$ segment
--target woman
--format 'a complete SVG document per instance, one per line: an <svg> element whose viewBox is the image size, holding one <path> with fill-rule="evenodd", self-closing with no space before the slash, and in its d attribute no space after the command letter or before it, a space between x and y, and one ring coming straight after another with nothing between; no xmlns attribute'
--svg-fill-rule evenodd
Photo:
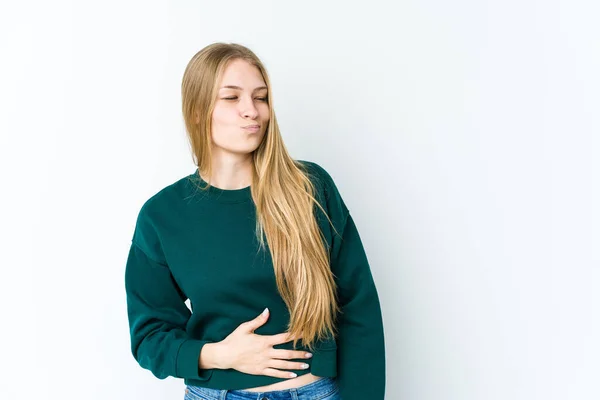
<svg viewBox="0 0 600 400"><path fill-rule="evenodd" d="M378 295L356 226L330 175L316 163L291 159L284 145L274 113L269 77L263 65L252 51L238 44L213 43L197 53L188 64L182 82L183 115L197 168L193 173L162 189L143 204L138 216L127 261L125 279L132 354L139 364L161 379L171 376L184 379L187 399L220 400L267 399L378 400L384 398L385 358L383 325Z"/></svg>

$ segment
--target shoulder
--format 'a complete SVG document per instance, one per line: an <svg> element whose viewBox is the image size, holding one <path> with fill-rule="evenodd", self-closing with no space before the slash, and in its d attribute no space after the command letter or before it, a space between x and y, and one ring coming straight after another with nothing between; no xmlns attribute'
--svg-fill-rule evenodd
<svg viewBox="0 0 600 400"><path fill-rule="evenodd" d="M163 187L152 194L141 203L136 219L132 241L147 253L154 256L154 259L160 259L159 253L161 239L160 236L161 226L171 219L173 215L184 202L183 200L190 189L190 178L194 176L194 172L173 182Z"/></svg>
<svg viewBox="0 0 600 400"><path fill-rule="evenodd" d="M304 171L306 171L316 185L324 190L327 194L331 194L333 191L337 191L337 189L333 179L330 173L323 167L319 164L313 161L303 160L296 160L296 162L300 164Z"/></svg>
<svg viewBox="0 0 600 400"><path fill-rule="evenodd" d="M315 184L317 191L323 193L326 207L330 215L344 220L349 212L349 211L335 182L331 174L322 166L316 162L304 160L295 160L299 163L303 165L305 170L310 176L313 183Z"/></svg>
<svg viewBox="0 0 600 400"><path fill-rule="evenodd" d="M170 183L153 193L142 202L140 209L140 216L147 217L157 217L171 211L189 195L190 189L192 186L192 180L195 175L195 172L180 178L175 181Z"/></svg>
<svg viewBox="0 0 600 400"><path fill-rule="evenodd" d="M327 171L319 164L313 161L303 160L295 160L296 163L305 169L313 173L315 173L321 175L329 175Z"/></svg>

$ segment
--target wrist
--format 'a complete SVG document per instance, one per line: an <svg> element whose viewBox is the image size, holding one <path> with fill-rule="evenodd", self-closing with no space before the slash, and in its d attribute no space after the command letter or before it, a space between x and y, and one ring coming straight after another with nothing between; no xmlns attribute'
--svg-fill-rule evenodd
<svg viewBox="0 0 600 400"><path fill-rule="evenodd" d="M213 343L206 343L203 347L200 356L199 361L199 365L201 369L226 369L230 368L229 366L226 347L222 342L217 342Z"/></svg>

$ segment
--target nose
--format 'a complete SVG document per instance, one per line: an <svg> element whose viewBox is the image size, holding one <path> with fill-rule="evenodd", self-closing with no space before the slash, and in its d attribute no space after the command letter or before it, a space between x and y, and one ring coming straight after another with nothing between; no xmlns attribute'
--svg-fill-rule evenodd
<svg viewBox="0 0 600 400"><path fill-rule="evenodd" d="M239 102L241 108L241 112L244 117L246 118L255 119L258 115L258 111L252 99L248 100Z"/></svg>

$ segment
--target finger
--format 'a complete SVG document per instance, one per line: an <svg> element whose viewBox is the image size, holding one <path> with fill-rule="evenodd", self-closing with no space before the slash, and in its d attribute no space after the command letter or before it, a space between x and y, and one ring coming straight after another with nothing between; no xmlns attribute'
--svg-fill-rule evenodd
<svg viewBox="0 0 600 400"><path fill-rule="evenodd" d="M269 367L271 368L283 370L305 370L310 366L306 363L300 362L294 362L276 359L272 359L269 363Z"/></svg>
<svg viewBox="0 0 600 400"><path fill-rule="evenodd" d="M271 368L267 368L263 371L263 375L280 378L293 378L297 376L298 375L294 373L289 371L282 371L275 369Z"/></svg>
<svg viewBox="0 0 600 400"><path fill-rule="evenodd" d="M247 329L247 331L253 332L256 329L262 325L268 320L269 314L269 310L267 307L262 313L252 320L246 322L244 325Z"/></svg>
<svg viewBox="0 0 600 400"><path fill-rule="evenodd" d="M286 332L282 333L270 336L268 340L271 345L286 343L291 341L295 338L294 337L290 332Z"/></svg>
<svg viewBox="0 0 600 400"><path fill-rule="evenodd" d="M297 359L307 359L312 357L312 353L305 351L301 351L281 349L271 349L268 354L269 357L273 359L280 359L284 360Z"/></svg>

